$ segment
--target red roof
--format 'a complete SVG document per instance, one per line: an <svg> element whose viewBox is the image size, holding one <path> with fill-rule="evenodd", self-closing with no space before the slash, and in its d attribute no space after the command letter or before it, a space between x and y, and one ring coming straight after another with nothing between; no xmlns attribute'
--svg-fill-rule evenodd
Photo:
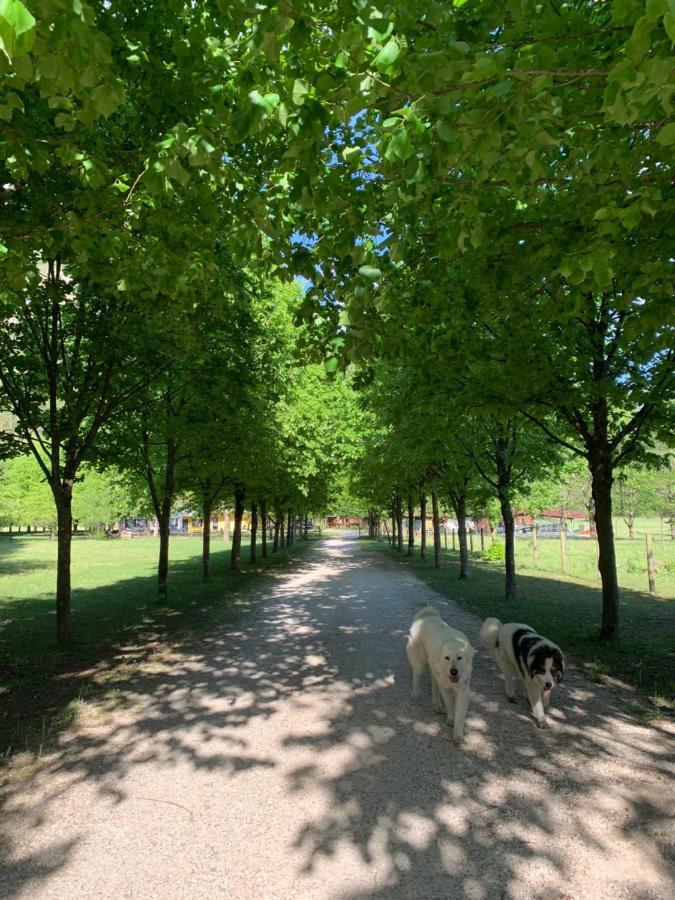
<svg viewBox="0 0 675 900"><path fill-rule="evenodd" d="M588 514L565 510L563 515L563 511L559 509L544 509L542 512L542 517L563 519L561 518L584 520L588 519Z"/></svg>

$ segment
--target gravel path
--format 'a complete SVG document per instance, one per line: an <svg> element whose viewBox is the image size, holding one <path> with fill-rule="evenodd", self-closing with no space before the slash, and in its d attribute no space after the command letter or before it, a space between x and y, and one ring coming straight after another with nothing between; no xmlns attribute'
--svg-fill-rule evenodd
<svg viewBox="0 0 675 900"><path fill-rule="evenodd" d="M594 898L673 898L675 890L668 862L673 810L672 725L642 726L625 715L625 692L593 684L573 668L552 702L549 731L538 732L523 703L507 704L493 659L477 653L464 746L454 748L447 725L431 711L427 688L422 706L411 703L404 642L413 612L429 601L475 642L479 620L444 600L407 572L352 540L330 540L266 587L254 612L239 630L221 630L188 653L162 658L128 683L126 709L99 716L92 710L84 726L66 736L32 779L8 778L3 788L4 811L0 823L0 896L34 898L240 898L244 900L411 898Z"/></svg>

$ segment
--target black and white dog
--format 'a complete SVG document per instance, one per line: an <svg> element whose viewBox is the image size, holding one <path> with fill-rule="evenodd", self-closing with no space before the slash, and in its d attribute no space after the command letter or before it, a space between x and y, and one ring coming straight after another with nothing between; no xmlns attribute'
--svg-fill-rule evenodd
<svg viewBox="0 0 675 900"><path fill-rule="evenodd" d="M559 647L548 639L538 634L528 625L517 623L502 624L497 618L487 618L481 627L479 639L482 647L492 652L505 680L505 691L509 701L514 702L513 676L519 673L524 682L532 712L539 728L546 728L545 708L549 702L552 688L562 680L564 672L564 656Z"/></svg>

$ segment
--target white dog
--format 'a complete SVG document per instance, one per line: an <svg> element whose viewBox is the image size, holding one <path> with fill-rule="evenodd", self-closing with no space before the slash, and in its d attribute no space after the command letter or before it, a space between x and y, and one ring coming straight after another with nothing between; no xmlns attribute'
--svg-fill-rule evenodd
<svg viewBox="0 0 675 900"><path fill-rule="evenodd" d="M430 667L433 708L442 713L441 699L444 703L448 724L453 725L453 738L457 743L463 736L465 719L469 703L473 656L475 652L464 634L448 626L441 618L437 609L428 605L417 612L413 620L406 650L412 670L412 696L418 699L420 679L427 665Z"/></svg>
<svg viewBox="0 0 675 900"><path fill-rule="evenodd" d="M497 618L488 618L482 625L479 638L482 647L492 652L505 680L505 692L510 702L515 702L513 676L519 674L524 682L532 712L539 728L547 728L545 712L554 685L561 681L564 673L564 655L557 645L536 633L530 626L518 623L501 623Z"/></svg>

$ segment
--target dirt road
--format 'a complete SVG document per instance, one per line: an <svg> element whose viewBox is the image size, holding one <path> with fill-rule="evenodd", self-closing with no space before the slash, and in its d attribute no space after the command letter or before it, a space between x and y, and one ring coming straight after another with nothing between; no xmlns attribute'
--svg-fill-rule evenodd
<svg viewBox="0 0 675 900"><path fill-rule="evenodd" d="M0 896L34 898L192 898L352 900L359 898L547 898L665 899L675 895L672 877L673 725L642 726L627 716L621 691L593 684L573 669L553 700L548 732L537 731L523 701L514 707L506 702L494 661L477 653L464 746L454 747L445 721L431 711L427 684L422 705L411 702L404 640L415 608L431 601L475 642L479 620L441 599L417 579L351 539L329 540L266 587L252 615L235 631L224 629L188 652L161 659L127 685L124 709L100 717L91 709L86 726L62 737L59 746L31 780L10 778L2 789L4 809L0 823Z"/></svg>

